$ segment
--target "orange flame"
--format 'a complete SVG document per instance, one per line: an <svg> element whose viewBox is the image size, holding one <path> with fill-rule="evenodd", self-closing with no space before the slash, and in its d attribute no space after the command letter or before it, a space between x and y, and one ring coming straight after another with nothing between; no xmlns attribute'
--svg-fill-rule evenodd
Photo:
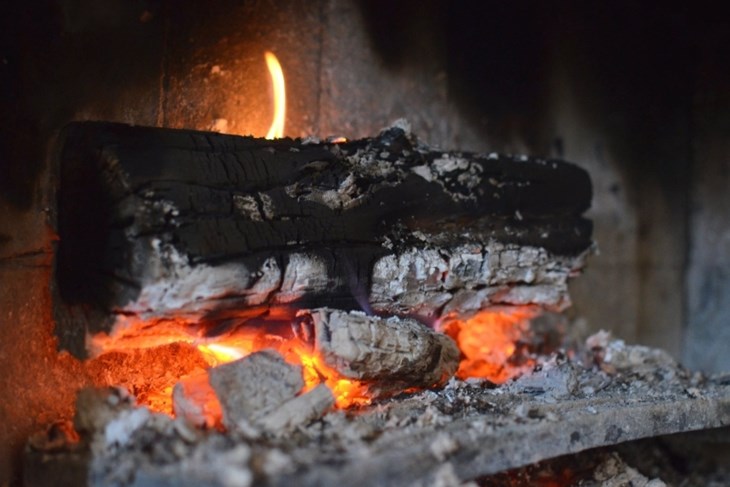
<svg viewBox="0 0 730 487"><path fill-rule="evenodd" d="M274 98L274 117L270 128L265 138L270 139L279 138L283 137L286 111L286 92L284 75L280 64L277 58L272 52L265 51L265 59L271 76Z"/></svg>
<svg viewBox="0 0 730 487"><path fill-rule="evenodd" d="M365 405L370 404L371 400L368 395L368 390L366 385L358 381L344 378L336 371L326 365L318 354L304 350L299 346L295 346L293 352L296 358L293 361L302 365L306 391L311 390L319 384L324 383L329 387L335 398L335 403L338 408L347 408L356 405Z"/></svg>
<svg viewBox="0 0 730 487"><path fill-rule="evenodd" d="M305 385L304 392L308 391L324 382L330 389L335 397L337 407L346 408L355 405L365 405L370 403L366 386L359 381L343 378L338 372L327 366L318 354L310 349L297 338L274 340L269 339L265 345L262 340L241 339L235 336L224 338L217 343L201 344L197 346L211 366L215 366L232 361L264 348L273 348L280 352L290 364L301 365Z"/></svg>
<svg viewBox="0 0 730 487"><path fill-rule="evenodd" d="M454 317L446 319L443 330L456 341L463 355L462 360L456 374L461 380L472 377L487 379L495 383L501 384L531 369L535 361L527 358L520 363L516 360L517 342L529 333L529 320L539 314L539 308L529 306L484 309L470 318L462 320Z"/></svg>

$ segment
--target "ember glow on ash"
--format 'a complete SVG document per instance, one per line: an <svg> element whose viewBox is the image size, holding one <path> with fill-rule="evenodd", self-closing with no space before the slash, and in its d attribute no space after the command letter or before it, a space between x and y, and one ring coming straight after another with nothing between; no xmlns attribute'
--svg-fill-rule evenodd
<svg viewBox="0 0 730 487"><path fill-rule="evenodd" d="M206 381L207 369L237 360L255 352L268 349L277 350L289 363L301 366L305 385L303 393L325 383L333 393L338 408L366 405L372 401L367 383L344 377L328 365L311 344L293 332L291 323L296 310L282 308L268 310L267 316L252 320L250 312L242 311L237 325L228 327L222 332L209 337L211 329L187 318L154 323L132 322L126 317L121 318L124 326L117 328L111 337L103 334L92 337L88 344L97 356L86 363L97 378L98 385L122 385L135 395L138 403L156 411L172 414L172 391L177 382L184 382L187 394L196 395L195 386ZM531 306L510 306L483 310L468 318L446 317L441 327L442 331L453 338L459 346L462 357L456 376L461 379L480 378L500 384L531 370L536 360L525 353L522 342L530 333L530 320L540 313L540 308ZM210 411L209 425L220 425L220 407L207 399L206 411Z"/></svg>
<svg viewBox="0 0 730 487"><path fill-rule="evenodd" d="M484 310L467 319L447 318L443 327L444 332L456 341L463 355L459 368L456 374L459 379L474 378L484 378L499 385L528 371L534 366L534 360L519 353L518 344L521 338L526 337L529 332L529 320L539 314L539 308L530 306L511 306Z"/></svg>
<svg viewBox="0 0 730 487"><path fill-rule="evenodd" d="M187 319L145 322L127 317L120 317L113 335L99 334L88 339L88 348L96 358L87 361L87 367L105 371L98 379L99 385L120 385L126 387L137 399L138 404L144 405L155 411L172 414L171 390L178 381L186 380L187 387L194 387L197 380L187 381L190 377L199 377L206 368L214 367L237 360L257 351L272 349L282 354L288 363L301 366L305 384L304 393L324 382L333 392L337 408L347 408L357 405L368 405L371 401L366 386L358 381L343 377L325 363L312 347L292 334L290 326L280 325L295 315L291 309L270 310L267 317L269 324L258 321L255 325L234 327L217 336L211 337L206 336L206 328ZM150 378L141 369L130 367L131 363L141 363L140 356L145 358L141 361L177 362L176 373L171 373L150 369ZM246 312L241 312L241 320L250 319ZM212 417L208 424L216 424Z"/></svg>
<svg viewBox="0 0 730 487"><path fill-rule="evenodd" d="M338 373L326 365L320 356L299 339L295 337L287 338L267 334L263 332L252 333L259 336L253 336L248 332L242 331L220 339L219 343L201 344L197 346L211 366L216 366L236 360L257 351L268 349L274 349L281 353L289 363L301 366L305 385L304 392L314 389L317 385L324 383L332 390L338 407L347 408L356 405L365 405L370 403L370 399L367 395L367 387L359 382L341 377Z"/></svg>
<svg viewBox="0 0 730 487"><path fill-rule="evenodd" d="M282 138L284 133L284 128L286 112L286 92L284 75L280 64L276 56L268 50L265 54L266 63L272 80L272 84L274 100L274 117L270 128L265 138L267 139Z"/></svg>

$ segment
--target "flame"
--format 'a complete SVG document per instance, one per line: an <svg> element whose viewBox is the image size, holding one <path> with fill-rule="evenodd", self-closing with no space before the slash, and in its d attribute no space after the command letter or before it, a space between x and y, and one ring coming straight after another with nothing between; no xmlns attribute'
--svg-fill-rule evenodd
<svg viewBox="0 0 730 487"><path fill-rule="evenodd" d="M462 320L454 317L446 318L443 330L456 341L462 353L463 357L456 374L458 378L464 379L472 377L487 379L495 383L501 384L531 369L534 364L533 359L518 356L517 343L529 333L529 320L539 314L539 308L530 306L491 308L480 312L470 318Z"/></svg>
<svg viewBox="0 0 730 487"><path fill-rule="evenodd" d="M368 387L359 381L347 379L342 377L334 370L326 365L323 361L320 356L313 352L308 352L297 346L294 351L296 358L294 363L300 363L303 368L303 374L305 382L305 391L311 390L319 384L324 383L329 387L335 398L335 403L338 408L348 408L355 405L365 405L370 404L371 400L368 395Z"/></svg>
<svg viewBox="0 0 730 487"><path fill-rule="evenodd" d="M207 361L213 366L230 362L244 357L250 353L249 351L242 348L223 345L215 343L211 343L209 344L200 344L197 348L204 356Z"/></svg>
<svg viewBox="0 0 730 487"><path fill-rule="evenodd" d="M270 128L265 138L270 139L279 138L283 137L286 109L286 91L283 71L277 57L269 51L265 51L265 59L271 76L274 98L274 117Z"/></svg>

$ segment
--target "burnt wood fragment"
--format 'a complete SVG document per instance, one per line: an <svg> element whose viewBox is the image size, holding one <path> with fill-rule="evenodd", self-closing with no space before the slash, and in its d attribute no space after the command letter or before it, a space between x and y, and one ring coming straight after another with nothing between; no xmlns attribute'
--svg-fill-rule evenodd
<svg viewBox="0 0 730 487"><path fill-rule="evenodd" d="M285 435L290 434L294 428L304 425L320 418L335 405L335 399L330 389L325 384L320 384L309 391L301 394L287 401L271 413L260 419L259 426L266 432L276 435Z"/></svg>
<svg viewBox="0 0 730 487"><path fill-rule="evenodd" d="M393 127L372 138L338 144L303 140L269 140L192 131L127 126L119 124L85 122L68 125L59 140L58 247L56 266L56 314L60 346L82 356L85 333L110 332L118 315L150 320L184 316L214 325L228 309L277 306L310 307L320 306L436 317L448 309L478 308L488 304L536 302L559 309L567 303L565 281L582 263L581 255L591 246L591 223L581 216L591 203L591 183L585 170L561 161L497 155L448 152L427 148L401 127Z"/></svg>
<svg viewBox="0 0 730 487"><path fill-rule="evenodd" d="M441 386L453 376L459 365L460 353L456 343L449 337L432 329L413 319L396 317L384 318L369 316L357 311L349 312L323 308L312 310L300 311L297 316L300 337L312 343L313 349L326 365L337 371L341 376L362 381L367 385L372 396L386 395L416 387L426 387Z"/></svg>
<svg viewBox="0 0 730 487"><path fill-rule="evenodd" d="M215 367L209 370L209 381L221 405L223 416L223 423L227 428L247 431L261 425L263 419L297 396L304 386L301 367L288 364L279 353L271 350L257 352L236 361Z"/></svg>

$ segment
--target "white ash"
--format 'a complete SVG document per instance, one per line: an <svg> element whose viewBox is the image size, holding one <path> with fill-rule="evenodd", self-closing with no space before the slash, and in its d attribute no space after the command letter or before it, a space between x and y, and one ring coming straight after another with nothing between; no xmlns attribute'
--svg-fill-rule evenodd
<svg viewBox="0 0 730 487"><path fill-rule="evenodd" d="M660 479L649 479L633 468L629 466L622 460L618 454L614 453L606 458L595 470L593 476L595 483L588 481L583 484L587 487L621 487L625 486L640 487L666 487L666 483Z"/></svg>
<svg viewBox="0 0 730 487"><path fill-rule="evenodd" d="M127 315L134 315L143 320L166 319L173 313L177 318L195 322L218 306L219 300L228 296L240 296L245 306L255 306L270 302L285 304L295 301L307 293L315 293L324 291L331 283L325 264L320 257L312 254L294 253L290 255L286 266L282 271L275 258L266 259L258 269L248 269L242 264L229 263L216 266L201 264L194 265L173 246L154 239L151 243L155 248L155 258L144 272L142 291L135 299L116 311L117 317L109 335L113 339L122 340L126 334L133 334L137 332L129 327L136 325L136 320L129 320ZM93 337L89 337L89 352L93 357L101 351L95 348Z"/></svg>
<svg viewBox="0 0 730 487"><path fill-rule="evenodd" d="M256 200L252 195L242 195L234 194L232 198L234 207L237 213L252 221L260 222L263 221L263 217Z"/></svg>
<svg viewBox="0 0 730 487"><path fill-rule="evenodd" d="M313 145L322 143L320 138L313 135L309 135L301 139L300 143L303 145Z"/></svg>
<svg viewBox="0 0 730 487"><path fill-rule="evenodd" d="M475 162L467 159L463 158L458 154L444 154L443 158L435 159L432 163L432 170L438 174L437 182L447 189L447 186L456 181L466 192L450 192L453 198L460 200L465 200L476 199L472 191L482 183L481 176L483 172L483 167Z"/></svg>
<svg viewBox="0 0 730 487"><path fill-rule="evenodd" d="M165 478L172 485L181 485L186 486L203 485L215 487L247 487L254 484L254 470L252 466L252 449L244 442L239 442L232 444L219 436L212 435L201 441L201 447L194 450L180 461L164 465L151 465L142 463L142 467L135 473L133 482L129 484L136 487L156 485ZM99 485L107 485L103 482Z"/></svg>
<svg viewBox="0 0 730 487"><path fill-rule="evenodd" d="M413 173L423 178L428 182L434 181L434 177L432 173L431 168L427 165L420 165L418 166L414 166L410 168Z"/></svg>
<svg viewBox="0 0 730 487"><path fill-rule="evenodd" d="M258 197L260 198L261 202L261 209L264 219L269 221L273 219L276 214L272 197L265 193L258 193Z"/></svg>
<svg viewBox="0 0 730 487"><path fill-rule="evenodd" d="M602 330L586 339L586 347L591 351L593 359L602 370L610 374L623 373L630 373L640 378L650 378L654 375L661 374L667 379L673 379L679 368L678 364L666 351L639 345L628 346L623 340L613 338L609 332Z"/></svg>
<svg viewBox="0 0 730 487"><path fill-rule="evenodd" d="M287 400L272 412L264 416L258 421L258 425L265 431L277 435L289 435L292 429L300 427L320 418L335 405L335 399L330 389L325 384L320 384L310 391Z"/></svg>
<svg viewBox="0 0 730 487"><path fill-rule="evenodd" d="M449 456L458 450L459 446L458 442L451 436L445 433L439 433L432 441L429 447L435 458L440 461L444 461Z"/></svg>
<svg viewBox="0 0 730 487"><path fill-rule="evenodd" d="M253 306L265 303L271 295L281 287L282 283L282 272L276 259L272 257L265 260L257 272L252 277L253 283L250 288L246 293L248 297L247 304Z"/></svg>
<svg viewBox="0 0 730 487"><path fill-rule="evenodd" d="M145 425L152 415L148 409L144 408L130 409L132 410L121 411L118 416L108 423L106 425L104 429L104 441L107 446L111 445L124 446L128 444L132 437L133 433Z"/></svg>
<svg viewBox="0 0 730 487"><path fill-rule="evenodd" d="M95 485L144 485L143 480L177 483L198 481L210 485L225 485L226 479L246 479L248 474L271 485L342 485L362 485L365 478L371 484L397 474L398 469L408 468L403 454L424 455L432 461L417 461L418 468L407 470L410 483L432 484L452 463L458 482L567 453L556 439L575 437L569 451L608 444L650 434L698 427L689 422L685 427L681 421L705 421L715 425L730 420L730 385L695 378L678 367L670 378L645 378L637 382L637 369L623 368L610 375L601 370L590 350L578 351L576 355L588 357L583 362L556 355L537 361L549 385L537 392L534 381L522 379L497 388L484 381L451 379L444 388L403 395L350 412L332 411L319 420L291 431L288 435L253 440L235 432L196 431L197 438L188 430L174 427L181 421L154 415L142 426L133 428L128 442L103 445L104 449L94 451L96 479L113 480ZM512 447L528 454L521 461L512 456L500 457L500 449ZM625 424L639 407L647 409L642 419L627 430ZM520 431L535 430L532 441L519 440ZM588 390L597 375L606 381L602 387ZM692 387L702 390L702 398L693 398L685 392ZM549 388L561 396L556 404ZM644 361L633 362L641 372ZM478 458L480 451L493 452ZM622 413L625 406L634 412ZM461 477L471 471L474 477ZM473 464L467 459L480 458Z"/></svg>
<svg viewBox="0 0 730 487"><path fill-rule="evenodd" d="M389 160L381 158L378 149L373 147L366 147L346 156L345 159L351 167L357 168L358 173L365 175L378 177L387 180L395 177L397 182L405 178L405 173L395 164ZM373 186L372 189L375 189L379 186Z"/></svg>
<svg viewBox="0 0 730 487"><path fill-rule="evenodd" d="M235 293L244 294L250 285L251 272L241 264L224 264L214 268L205 264L192 265L187 256L182 254L172 245L155 238L150 241L142 238L136 239L137 245L150 245L154 252L143 251L155 257L147 261L141 280L141 291L136 300L125 305L119 312L136 314L145 319L162 316L171 312L182 313L194 313L210 306L209 302L221 297Z"/></svg>
<svg viewBox="0 0 730 487"><path fill-rule="evenodd" d="M578 386L578 380L576 367L562 355L554 354L547 360L541 362L532 373L523 375L507 386L532 395L540 395L547 402L553 403L561 399L572 396Z"/></svg>
<svg viewBox="0 0 730 487"><path fill-rule="evenodd" d="M81 434L93 434L103 431L107 424L121 412L126 411L134 407L134 399L124 388L116 387L100 388L102 389L86 388L82 389L77 393L75 415L73 421L75 429Z"/></svg>
<svg viewBox="0 0 730 487"><path fill-rule="evenodd" d="M261 426L266 417L298 394L305 385L300 367L287 364L279 353L271 350L254 353L236 361L212 368L209 372L210 383L220 401L223 412L223 423L227 428L247 430L252 426Z"/></svg>
<svg viewBox="0 0 730 487"><path fill-rule="evenodd" d="M324 205L333 210L348 210L356 207L363 202L367 195L355 183L355 174L349 173L347 177L342 181L337 189L321 189L314 186L305 193L301 194L297 185L288 186L284 189L290 197L310 201Z"/></svg>
<svg viewBox="0 0 730 487"><path fill-rule="evenodd" d="M458 156L458 154L452 154L444 153L441 158L437 158L433 160L432 165L433 170L440 176L443 176L444 174L458 170L464 170L470 168L470 162L467 160Z"/></svg>
<svg viewBox="0 0 730 487"><path fill-rule="evenodd" d="M397 313L410 312L416 310L425 315L432 315L445 306L442 313L475 311L494 304L539 304L552 309L563 309L570 304L567 281L583 264L586 254L570 257L553 255L543 248L500 243L495 241L484 243L473 243L450 248L437 248L426 250L411 247L383 257L377 260L373 268L370 299L375 309Z"/></svg>
<svg viewBox="0 0 730 487"><path fill-rule="evenodd" d="M462 156L458 153L445 153L440 157L435 159L426 164L413 166L409 168L411 172L429 182L435 182L456 201L471 200L477 199L472 191L482 183L481 176L484 170L481 165ZM458 183L460 191L455 191L456 183Z"/></svg>
<svg viewBox="0 0 730 487"><path fill-rule="evenodd" d="M315 255L299 253L295 253L290 255L288 263L285 269L280 288L277 291L274 296L274 302L281 303L290 303L302 297L305 293L322 291L331 285L325 263L320 258Z"/></svg>
<svg viewBox="0 0 730 487"><path fill-rule="evenodd" d="M274 477L283 474L290 474L294 472L295 466L290 456L285 453L281 450L277 448L272 448L261 453L261 467L265 475L269 477Z"/></svg>

